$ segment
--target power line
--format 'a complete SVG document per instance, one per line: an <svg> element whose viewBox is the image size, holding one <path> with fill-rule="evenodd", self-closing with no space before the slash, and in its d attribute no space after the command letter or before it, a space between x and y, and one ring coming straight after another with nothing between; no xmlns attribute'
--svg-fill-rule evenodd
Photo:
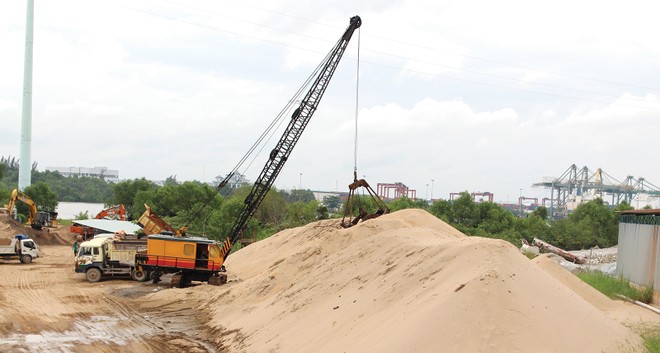
<svg viewBox="0 0 660 353"><path fill-rule="evenodd" d="M473 84L539 95L543 95L562 98L579 101L593 102L603 104L609 104L632 107L640 109L655 110L660 110L660 108L653 108L613 102L605 102L601 100L576 97L565 95L531 90L479 81L453 77L445 75L431 73L363 60L362 62L368 64L389 68L399 71L408 72L426 76L452 80ZM555 85L536 82L532 82L499 75L445 65L433 62L420 60L404 56L384 52L365 49L367 51L380 55L388 56L396 58L450 69L475 74L497 78L525 84L530 84L595 95L613 98L620 98L620 96L609 94L571 88ZM319 51L288 44L277 41L249 35L242 33L169 16L145 10L133 8L127 8L141 13L208 29L232 34L237 36L274 44L281 46L317 53L321 53ZM221 15L214 12L170 1L164 0L164 1L181 6L233 19L242 22L321 41L326 42L330 42L324 39L293 32L244 20L238 18ZM525 68L521 66L494 61L495 63L523 68ZM392 39L392 41L410 45L415 45L410 43L400 42ZM643 100L643 98L631 97L634 100ZM298 18L294 16L287 16L294 18ZM279 14L286 15L282 13L274 12Z"/></svg>
<svg viewBox="0 0 660 353"><path fill-rule="evenodd" d="M317 40L325 42L333 42L322 38L311 36L297 32L294 32L271 26L256 22L246 20L241 18L230 16L220 13L203 9L185 4L167 0L162 0L168 3L187 8L207 14L212 14L212 15L234 20L269 29L276 31L281 32L287 33L299 36ZM193 24L193 23L185 21L186 23Z"/></svg>
<svg viewBox="0 0 660 353"><path fill-rule="evenodd" d="M601 83L642 89L654 91L659 91L659 88L606 80L567 73L541 68L532 67L489 58L485 58L443 50L425 45L414 43L393 38L366 34L366 38L370 37L398 44L429 50L436 51L460 57L506 66L548 74L562 76ZM318 25L334 28L339 28L339 27L297 16L274 10L248 4L244 2L233 2L239 5L272 13L278 15Z"/></svg>
<svg viewBox="0 0 660 353"><path fill-rule="evenodd" d="M372 62L362 60L363 63L385 67L397 70L410 72L422 75L457 81L474 84L498 88L533 94L549 96L573 100L615 105L631 107L648 110L655 110L660 111L660 107L656 108L646 107L614 102L605 102L600 100L583 98L568 96L564 95L530 90L494 84L476 81L437 74L425 73L425 72L408 69L403 69L388 65ZM660 102L656 102L653 104L658 104Z"/></svg>

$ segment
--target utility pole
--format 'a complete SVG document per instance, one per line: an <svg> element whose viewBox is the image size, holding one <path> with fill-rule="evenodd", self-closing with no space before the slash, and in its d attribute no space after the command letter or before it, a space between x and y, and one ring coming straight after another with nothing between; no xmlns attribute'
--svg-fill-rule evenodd
<svg viewBox="0 0 660 353"><path fill-rule="evenodd" d="M431 197L430 199L432 203L433 201L433 193L434 179L431 179Z"/></svg>

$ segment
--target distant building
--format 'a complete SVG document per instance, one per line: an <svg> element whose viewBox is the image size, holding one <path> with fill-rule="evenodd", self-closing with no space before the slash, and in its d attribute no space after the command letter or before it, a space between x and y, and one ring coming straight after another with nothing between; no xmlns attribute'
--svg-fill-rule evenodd
<svg viewBox="0 0 660 353"><path fill-rule="evenodd" d="M237 189L242 186L250 184L249 180L242 174L237 172L233 173L227 182L227 187L231 188L232 189ZM216 187L227 177L221 176L223 175L219 175L215 177L215 185Z"/></svg>
<svg viewBox="0 0 660 353"><path fill-rule="evenodd" d="M113 182L119 182L119 174L118 170L112 170L105 167L96 167L92 168L78 167L46 167L45 169L46 171L57 172L66 177L76 176L81 177L89 177L102 179Z"/></svg>
<svg viewBox="0 0 660 353"><path fill-rule="evenodd" d="M321 191L312 191L316 201L320 202L324 202L325 197L331 196L335 196L340 198L340 200L343 196L344 198L346 197L348 193L346 192L341 192Z"/></svg>

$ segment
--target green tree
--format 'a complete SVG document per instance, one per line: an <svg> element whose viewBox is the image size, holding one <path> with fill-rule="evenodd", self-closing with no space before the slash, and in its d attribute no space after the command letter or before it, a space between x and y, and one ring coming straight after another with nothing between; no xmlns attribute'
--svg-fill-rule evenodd
<svg viewBox="0 0 660 353"><path fill-rule="evenodd" d="M157 188L156 184L143 178L140 179L126 180L113 185L113 197L111 201L112 204L122 204L125 206L127 214L132 219L139 217L144 210L143 201L148 199L148 194L144 194L138 199L138 192L143 191L150 191Z"/></svg>
<svg viewBox="0 0 660 353"><path fill-rule="evenodd" d="M514 220L515 218L511 212L492 202L480 202L477 206L479 216L477 224L477 227L482 229L490 234L498 234L514 228Z"/></svg>
<svg viewBox="0 0 660 353"><path fill-rule="evenodd" d="M328 195L323 198L323 203L327 208L330 212L336 212L339 208L340 207L342 202L339 196L333 195Z"/></svg>
<svg viewBox="0 0 660 353"><path fill-rule="evenodd" d="M285 194L274 188L268 192L255 214L255 216L261 224L265 224L271 225L279 229L286 220L288 211L288 204L285 200Z"/></svg>
<svg viewBox="0 0 660 353"><path fill-rule="evenodd" d="M391 201L387 205L391 212L398 211L398 210L412 208L427 209L429 208L428 203L424 200L419 199L415 200L404 196Z"/></svg>
<svg viewBox="0 0 660 353"><path fill-rule="evenodd" d="M590 234L586 237L581 233L575 236L575 244L571 245L586 248L598 245L600 247L609 247L615 245L618 240L618 218L614 212L605 204L601 198L599 198L588 202L580 204L568 218L571 222L580 227Z"/></svg>
<svg viewBox="0 0 660 353"><path fill-rule="evenodd" d="M0 182L0 206L3 206L8 203L10 198L11 198L11 191L5 184Z"/></svg>
<svg viewBox="0 0 660 353"><path fill-rule="evenodd" d="M430 207L430 213L448 223L452 222L454 218L453 211L452 202L445 200L435 200Z"/></svg>
<svg viewBox="0 0 660 353"><path fill-rule="evenodd" d="M459 197L455 200L452 206L453 210L453 219L449 220L453 223L468 227L475 227L479 220L479 211L477 206L472 200L471 196L466 190L465 192L461 192Z"/></svg>
<svg viewBox="0 0 660 353"><path fill-rule="evenodd" d="M318 220L327 219L329 218L329 215L328 208L322 204L319 204L318 208L317 209L317 218Z"/></svg>
<svg viewBox="0 0 660 353"><path fill-rule="evenodd" d="M205 233L208 237L219 240L225 239L230 233L240 213L243 206L243 198L236 196L231 196L233 197L226 198L222 204L209 215L206 219ZM253 219L247 227L254 229L254 226L257 222Z"/></svg>
<svg viewBox="0 0 660 353"><path fill-rule="evenodd" d="M74 215L74 220L84 220L89 219L88 211L84 211L86 212L79 212L78 214Z"/></svg>
<svg viewBox="0 0 660 353"><path fill-rule="evenodd" d="M299 201L289 204L289 211L287 217L287 222L290 227L294 227L303 225L317 220L317 216L318 202L314 200L315 201L307 202L307 203Z"/></svg>
<svg viewBox="0 0 660 353"><path fill-rule="evenodd" d="M575 250L585 248L584 244L589 243L591 239L593 239L592 233L584 223L575 222L568 219L560 219L553 222L550 232L551 236L549 242L554 245L567 250Z"/></svg>
<svg viewBox="0 0 660 353"><path fill-rule="evenodd" d="M57 196L52 192L47 184L43 182L40 182L24 188L24 193L27 195L36 203L38 211L42 211L51 212L55 211L58 205Z"/></svg>
<svg viewBox="0 0 660 353"><path fill-rule="evenodd" d="M633 210L634 208L626 201L622 201L622 202L614 208L615 212L619 212L629 210Z"/></svg>
<svg viewBox="0 0 660 353"><path fill-rule="evenodd" d="M548 215L548 211L546 207L544 206L538 206L531 214L531 216L535 216L543 220L546 220Z"/></svg>
<svg viewBox="0 0 660 353"><path fill-rule="evenodd" d="M514 227L524 239L531 243L535 237L536 238L550 242L552 236L550 232L551 228L550 224L546 221L537 213L532 212L528 218L515 218Z"/></svg>
<svg viewBox="0 0 660 353"><path fill-rule="evenodd" d="M297 202L299 201L304 203L313 201L315 198L313 192L309 190L295 189L287 193L285 193L285 200L290 203Z"/></svg>

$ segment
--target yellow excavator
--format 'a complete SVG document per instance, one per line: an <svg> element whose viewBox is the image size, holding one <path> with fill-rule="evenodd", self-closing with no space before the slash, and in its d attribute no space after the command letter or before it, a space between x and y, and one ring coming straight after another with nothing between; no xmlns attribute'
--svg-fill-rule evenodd
<svg viewBox="0 0 660 353"><path fill-rule="evenodd" d="M6 207L10 215L13 215L13 212L16 201L20 201L26 204L29 208L29 213L27 217L26 224L35 229L40 229L43 227L57 227L57 222L54 216L49 212L42 212L38 211L37 204L27 195L17 189L13 189L9 203Z"/></svg>

